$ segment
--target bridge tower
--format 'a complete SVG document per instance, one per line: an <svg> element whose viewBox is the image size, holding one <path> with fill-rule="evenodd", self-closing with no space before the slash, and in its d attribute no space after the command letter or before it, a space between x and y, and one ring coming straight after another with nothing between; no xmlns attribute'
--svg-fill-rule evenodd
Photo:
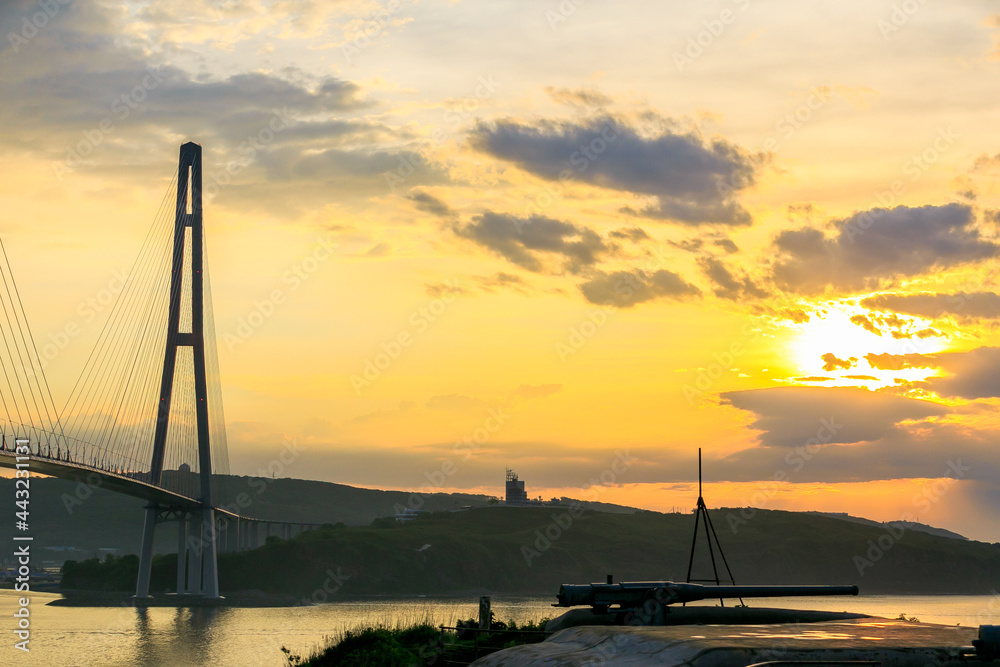
<svg viewBox="0 0 1000 667"><path fill-rule="evenodd" d="M136 598L149 598L149 591L155 529L157 522L178 520L178 556L177 591L219 598L216 533L212 494L212 461L209 424L204 334L202 172L202 147L190 141L180 147L175 218L172 268L166 342L159 403L154 435L150 481L157 485L161 484L178 347L191 347L193 353L200 485L200 510L187 511L151 503L146 509L136 593ZM181 317L185 271L190 285L190 331L181 331ZM185 242L191 243L190 266L184 266Z"/></svg>

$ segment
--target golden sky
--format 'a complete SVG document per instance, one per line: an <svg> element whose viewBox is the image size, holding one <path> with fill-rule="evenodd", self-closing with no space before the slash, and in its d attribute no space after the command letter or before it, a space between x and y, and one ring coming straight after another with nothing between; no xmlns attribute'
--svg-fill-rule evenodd
<svg viewBox="0 0 1000 667"><path fill-rule="evenodd" d="M15 2L0 6L0 145L0 228L36 339L47 342L46 370L57 405L68 396L170 183L180 143L196 140L204 149L207 233L232 470L245 475L267 469L288 440L302 450L283 475L383 488L502 491L504 466L517 470L531 496L569 495L662 510L694 506L697 447L704 449L709 505L845 511L883 521L906 516L991 542L1000 539L1000 418L1000 296L995 285L1000 244L1000 137L997 133L1000 15L989 2L555 2L216 0Z"/></svg>

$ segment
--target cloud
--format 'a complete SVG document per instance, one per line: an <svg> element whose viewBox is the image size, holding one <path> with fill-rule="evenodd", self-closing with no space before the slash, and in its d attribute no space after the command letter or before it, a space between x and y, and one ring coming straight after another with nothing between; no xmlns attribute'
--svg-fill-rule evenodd
<svg viewBox="0 0 1000 667"><path fill-rule="evenodd" d="M982 236L976 227L971 208L963 204L949 204L941 206L905 207L864 211L834 223L835 233L831 238L819 230L810 228L782 231L772 244L780 256L773 266L773 280L784 290L814 295L828 289L847 291L877 288L883 281L911 276L995 257L1000 246Z"/></svg>
<svg viewBox="0 0 1000 667"><path fill-rule="evenodd" d="M640 270L633 271L618 271L610 273L596 272L590 279L579 286L585 298L593 304L608 305L620 308L628 308L640 303L660 298L669 298L679 300L689 297L701 296L700 290L682 279L678 274L665 270L659 270L650 273Z"/></svg>
<svg viewBox="0 0 1000 667"><path fill-rule="evenodd" d="M555 87L549 86L544 89L553 100L559 103L577 107L592 109L609 106L613 103L613 100L608 96L595 89L589 88L579 88L573 89L561 87Z"/></svg>
<svg viewBox="0 0 1000 667"><path fill-rule="evenodd" d="M951 315L960 320L989 319L1000 318L1000 294L985 291L968 293L960 291L952 294L938 293L897 294L893 293L875 295L861 300L860 305L871 310L891 311L933 319L938 319Z"/></svg>
<svg viewBox="0 0 1000 667"><path fill-rule="evenodd" d="M318 76L292 66L276 69L261 68L223 75L189 71L174 63L187 61L186 43L171 46L141 33L158 30L188 11L170 8L177 16L143 22L108 3L59 3L59 11L29 42L15 52L7 38L0 40L0 87L4 92L4 104L0 105L0 124L8 130L0 136L0 148L50 161L59 179L92 173L118 179L121 185L161 178L164 161L175 162L177 145L190 138L204 146L206 192L218 204L243 211L264 208L283 218L326 205L335 193L383 194L388 190L385 175L421 151L425 141L410 128L388 126L369 113L377 106L356 83L334 76ZM405 180L404 187L443 182L444 173L438 164L421 164ZM35 3L1 3L0 25L9 25L38 8ZM285 28L294 23L286 2L281 10L246 9L258 15L251 22L254 31L280 13ZM193 35L212 32L204 22L183 28ZM222 14L237 21L229 7L205 9L209 15ZM240 32L231 23L216 28ZM159 3L158 18L168 3Z"/></svg>
<svg viewBox="0 0 1000 667"><path fill-rule="evenodd" d="M936 355L942 369L948 372L948 376L928 378L929 388L941 396L958 397L972 400L1000 396L1000 347L981 347L967 352L943 353Z"/></svg>
<svg viewBox="0 0 1000 667"><path fill-rule="evenodd" d="M895 355L888 353L877 354L869 353L864 356L864 358L872 368L883 370L900 370L912 368L935 368L939 366L934 355L930 355L914 353L902 355Z"/></svg>
<svg viewBox="0 0 1000 667"><path fill-rule="evenodd" d="M640 227L632 227L630 228L623 228L611 231L608 235L611 237L625 240L629 240L636 243L650 239L649 235Z"/></svg>
<svg viewBox="0 0 1000 667"><path fill-rule="evenodd" d="M414 203L417 209L441 218L450 218L455 215L455 211L442 200L422 190L415 190L406 197Z"/></svg>
<svg viewBox="0 0 1000 667"><path fill-rule="evenodd" d="M802 309L784 308L778 311L779 315L796 323L800 324L805 323L810 321L810 315Z"/></svg>
<svg viewBox="0 0 1000 667"><path fill-rule="evenodd" d="M915 353L899 355L886 354L869 354L864 357L872 368L887 370L899 370L911 368L931 368L943 370L946 375L929 377L921 387L934 392L943 397L954 397L972 400L994 397L1000 397L1000 347L981 347L969 351L928 354L919 354Z"/></svg>
<svg viewBox="0 0 1000 667"><path fill-rule="evenodd" d="M726 238L713 239L713 244L722 249L729 254L737 253L739 250L738 246L731 240Z"/></svg>
<svg viewBox="0 0 1000 667"><path fill-rule="evenodd" d="M527 283L519 276L503 272L498 272L492 276L482 276L478 278L478 282L482 290L488 292L493 292L499 289L509 289L524 294L528 294Z"/></svg>
<svg viewBox="0 0 1000 667"><path fill-rule="evenodd" d="M764 432L760 436L760 445L767 447L797 447L814 440L823 443L853 443L876 440L895 432L899 423L905 420L920 420L946 413L947 407L935 403L873 392L861 388L843 387L777 387L722 393L722 403L754 413L755 419L751 427Z"/></svg>
<svg viewBox="0 0 1000 667"><path fill-rule="evenodd" d="M382 257L387 255L391 248L390 244L383 242L379 242L373 246L364 253L364 256L371 257Z"/></svg>
<svg viewBox="0 0 1000 667"><path fill-rule="evenodd" d="M870 441L846 444L827 444L817 451L789 449L785 447L750 447L710 463L715 479L733 481L771 480L777 471L782 471L796 483L821 482L825 483L852 482L899 479L940 478L961 476L966 479L996 480L1000 470L995 452L995 435L990 431L980 431L948 422L922 422L917 425L901 425L891 429L882 437ZM816 392L832 390L825 388L804 388Z"/></svg>
<svg viewBox="0 0 1000 667"><path fill-rule="evenodd" d="M736 192L752 185L762 159L721 138L707 140L693 133L679 133L667 128L655 136L644 136L620 117L603 115L585 121L573 122L542 121L532 125L509 119L479 124L470 135L472 147L495 157L512 162L522 169L549 180L573 179L613 190L657 197L659 204L640 211L642 215L690 225L713 223L728 225L750 225L752 216L731 196Z"/></svg>
<svg viewBox="0 0 1000 667"><path fill-rule="evenodd" d="M824 353L821 358L824 361L823 370L830 372L839 369L847 370L856 365L858 360L854 357L844 360L838 358L832 353Z"/></svg>
<svg viewBox="0 0 1000 667"><path fill-rule="evenodd" d="M597 263L602 256L616 253L617 247L607 242L591 229L566 222L540 216L524 218L488 211L475 217L467 224L455 224L452 229L457 235L475 242L523 268L535 272L543 272L547 269L542 253L558 256L563 260L561 268L574 274Z"/></svg>
<svg viewBox="0 0 1000 667"><path fill-rule="evenodd" d="M737 279L721 261L713 257L703 257L697 261L699 266L715 287L713 291L715 295L721 298L732 300L754 299L765 298L768 294L745 275Z"/></svg>
<svg viewBox="0 0 1000 667"><path fill-rule="evenodd" d="M867 316L859 314L850 317L850 322L861 327L866 330L876 335L881 336L882 332Z"/></svg>

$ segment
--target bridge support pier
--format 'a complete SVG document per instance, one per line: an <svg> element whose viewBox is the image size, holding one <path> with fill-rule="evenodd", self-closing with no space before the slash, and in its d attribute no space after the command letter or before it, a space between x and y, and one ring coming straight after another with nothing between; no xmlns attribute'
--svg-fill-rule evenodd
<svg viewBox="0 0 1000 667"><path fill-rule="evenodd" d="M186 544L187 562L187 583L185 592L191 594L201 591L202 549L199 539L202 533L201 524L201 514L194 510L187 519L188 529L187 527L188 536Z"/></svg>
<svg viewBox="0 0 1000 667"><path fill-rule="evenodd" d="M186 591L186 569L187 551L186 547L187 535L187 520L184 514L178 514L177 566L176 593L181 594Z"/></svg>
<svg viewBox="0 0 1000 667"><path fill-rule="evenodd" d="M203 578L201 592L209 598L220 598L219 590L217 562L216 529L213 508L202 509L202 546L202 572Z"/></svg>
<svg viewBox="0 0 1000 667"><path fill-rule="evenodd" d="M154 504L146 507L139 567L135 597L142 599L150 598L149 593L151 574L151 567L153 551L153 543L158 509Z"/></svg>

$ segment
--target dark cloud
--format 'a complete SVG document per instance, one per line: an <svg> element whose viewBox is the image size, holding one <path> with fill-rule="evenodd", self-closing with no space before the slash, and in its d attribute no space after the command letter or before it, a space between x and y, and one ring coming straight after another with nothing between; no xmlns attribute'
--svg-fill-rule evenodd
<svg viewBox="0 0 1000 667"><path fill-rule="evenodd" d="M823 376L802 376L793 378L795 381L804 382L824 382L829 381L834 379L833 377Z"/></svg>
<svg viewBox="0 0 1000 667"><path fill-rule="evenodd" d="M592 303L613 306L620 308L628 308L640 303L660 298L682 299L701 295L700 289L683 280L678 274L665 270L659 270L650 273L640 270L634 271L619 271L610 273L596 272L593 277L579 286L585 298Z"/></svg>
<svg viewBox="0 0 1000 667"><path fill-rule="evenodd" d="M873 392L861 388L843 387L777 387L725 393L721 394L722 402L754 413L755 417L752 427L761 431L760 444L766 447L796 447L815 441L823 444L834 443L852 443L876 440L897 431L897 423L906 420L917 420L947 413L945 406L934 403Z"/></svg>
<svg viewBox="0 0 1000 667"><path fill-rule="evenodd" d="M702 257L698 262L702 270L714 285L713 293L718 297L731 300L756 299L767 297L767 292L758 287L746 274L738 278L733 275L723 262L713 257Z"/></svg>
<svg viewBox="0 0 1000 667"><path fill-rule="evenodd" d="M649 235L640 227L632 227L630 228L623 228L615 230L609 233L609 237L627 240L629 240L636 243L650 239Z"/></svg>
<svg viewBox="0 0 1000 667"><path fill-rule="evenodd" d="M850 322L876 335L881 336L883 331L877 327L867 316L859 314L850 317Z"/></svg>
<svg viewBox="0 0 1000 667"><path fill-rule="evenodd" d="M994 397L1000 397L1000 347L981 347L967 352L941 353L934 356L940 367L949 374L943 377L927 378L929 389L942 396L963 398L971 400Z"/></svg>
<svg viewBox="0 0 1000 667"><path fill-rule="evenodd" d="M844 377L848 379L877 381L878 379L877 377L869 375L845 375Z"/></svg>
<svg viewBox="0 0 1000 667"><path fill-rule="evenodd" d="M896 371L911 368L936 368L939 364L935 359L935 355L919 354L915 353L900 355L895 355L888 353L877 354L869 353L863 357L873 369L892 370Z"/></svg>
<svg viewBox="0 0 1000 667"><path fill-rule="evenodd" d="M611 98L595 89L589 88L579 88L573 89L561 87L555 87L550 86L545 88L545 90L553 100L559 103L577 107L581 107L589 109L595 109L609 106L614 102Z"/></svg>
<svg viewBox="0 0 1000 667"><path fill-rule="evenodd" d="M700 238L694 238L690 239L686 239L678 242L673 241L669 241L670 245L689 252L696 252L702 248L704 244L704 240Z"/></svg>
<svg viewBox="0 0 1000 667"><path fill-rule="evenodd" d="M830 238L818 229L806 228L782 231L773 243L780 256L773 266L773 278L781 288L791 291L810 294L820 293L829 288L848 291L873 288L885 281L978 261L996 256L1000 246L982 236L975 223L971 208L963 203L913 208L901 206L892 209L874 209L858 213L834 224L835 234Z"/></svg>
<svg viewBox="0 0 1000 667"><path fill-rule="evenodd" d="M957 478L995 481L1000 475L1000 460L995 454L995 437L991 432L974 430L944 422L922 422L916 426L901 425L887 430L883 436L870 441L847 444L826 444L816 451L790 449L786 447L755 447L742 450L709 464L717 480L744 481L771 479L780 471L790 480L796 483L822 482L827 483L926 478L930 479ZM827 388L803 388L812 392L833 391ZM887 397L905 401L910 399Z"/></svg>
<svg viewBox="0 0 1000 667"><path fill-rule="evenodd" d="M810 321L810 315L801 309L785 308L778 311L779 315L796 323L800 324L805 323Z"/></svg>
<svg viewBox="0 0 1000 667"><path fill-rule="evenodd" d="M728 225L749 225L751 216L731 195L753 184L762 158L720 138L707 140L692 133L684 134L665 129L658 136L648 137L639 133L623 119L605 115L580 122L542 121L534 125L507 119L490 124L480 124L471 134L472 145L479 150L512 162L525 170L550 180L575 179L610 189L658 197L658 205L639 212L644 215L690 225L717 223Z"/></svg>
<svg viewBox="0 0 1000 667"><path fill-rule="evenodd" d="M1000 167L1000 153L992 156L986 154L982 154L976 158L973 164L973 170L983 170Z"/></svg>
<svg viewBox="0 0 1000 667"><path fill-rule="evenodd" d="M821 356L821 358L824 362L823 369L826 371L833 371L839 369L847 370L856 365L858 360L854 357L844 360L838 358L832 353L826 353Z"/></svg>
<svg viewBox="0 0 1000 667"><path fill-rule="evenodd" d="M959 292L951 294L926 292L915 294L881 294L866 298L860 302L862 306L871 310L891 311L933 319L938 319L951 315L960 320L987 319L1000 318L1000 294L992 292Z"/></svg>
<svg viewBox="0 0 1000 667"><path fill-rule="evenodd" d="M872 368L887 370L899 370L911 368L941 369L946 375L930 377L925 380L921 387L944 397L955 397L973 400L983 398L1000 397L1000 347L981 347L968 351L931 354L919 354L915 353L899 355L886 354L869 354L864 357Z"/></svg>
<svg viewBox="0 0 1000 667"><path fill-rule="evenodd" d="M498 272L492 276L480 276L477 280L482 290L488 292L493 292L499 289L506 289L518 292L522 294L528 294L527 283L519 276L503 272Z"/></svg>
<svg viewBox="0 0 1000 667"><path fill-rule="evenodd" d="M455 215L455 211L442 200L421 190L417 190L408 195L406 198L413 202L418 210L443 218L450 218Z"/></svg>
<svg viewBox="0 0 1000 667"><path fill-rule="evenodd" d="M217 204L240 209L265 208L287 217L329 201L332 191L362 195L388 192L385 173L407 172L401 180L404 188L443 181L443 171L420 157L422 139L408 129L389 127L367 115L374 105L356 83L332 76L317 77L292 67L267 72L251 71L220 77L192 73L163 61L162 50L146 50L122 34L127 13L109 9L108 3L58 3L58 13L25 45L13 46L7 38L0 40L0 88L5 102L0 106L0 123L9 130L2 135L3 148L50 160L58 178L92 171L116 178L125 186L133 179L145 184L162 174L164 163L176 162L177 144L190 139L204 146L206 193ZM0 5L0 25L13 25L39 9L36 4L6 2Z"/></svg>
<svg viewBox="0 0 1000 667"><path fill-rule="evenodd" d="M726 253L731 254L738 252L739 250L738 246L731 240L727 238L722 238L713 240L713 245L719 247L725 251Z"/></svg>
<svg viewBox="0 0 1000 667"><path fill-rule="evenodd" d="M540 216L524 218L489 211L475 217L467 224L454 224L453 229L456 234L487 248L511 262L533 272L541 272L547 269L541 253L554 255L563 259L561 268L575 274L597 263L601 257L616 253L617 247L607 242L591 229L566 222Z"/></svg>

